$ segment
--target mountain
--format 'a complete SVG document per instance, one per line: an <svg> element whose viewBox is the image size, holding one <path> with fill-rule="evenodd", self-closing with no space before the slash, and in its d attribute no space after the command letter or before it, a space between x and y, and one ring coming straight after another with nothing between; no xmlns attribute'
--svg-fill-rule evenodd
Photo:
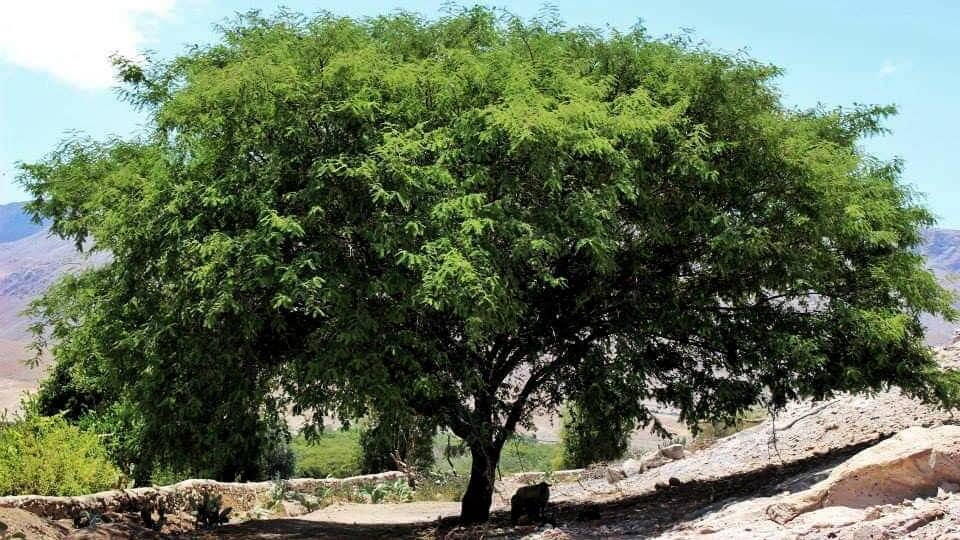
<svg viewBox="0 0 960 540"><path fill-rule="evenodd" d="M924 234L924 245L922 250L928 261L928 265L935 271L945 275L960 272L960 230L942 229L929 229Z"/></svg>
<svg viewBox="0 0 960 540"><path fill-rule="evenodd" d="M14 241L37 233L45 230L45 225L35 223L23 211L24 203L13 203L9 204L0 205L0 243Z"/></svg>
<svg viewBox="0 0 960 540"><path fill-rule="evenodd" d="M955 292L960 298L960 230L942 229L930 229L924 233L924 243L921 251L926 258L928 267L934 272L943 286ZM921 319L926 329L926 341L932 345L944 345L951 342L956 325L942 319L924 315ZM960 308L960 302L955 306Z"/></svg>
<svg viewBox="0 0 960 540"><path fill-rule="evenodd" d="M98 255L91 257L77 253L72 242L49 236L45 226L35 224L22 212L23 204L0 205L0 409L14 409L22 391L32 388L45 371L41 368L30 368L23 363L32 355L26 348L30 341L29 325L30 321L20 315L32 299L38 296L61 275L106 260L106 256Z"/></svg>

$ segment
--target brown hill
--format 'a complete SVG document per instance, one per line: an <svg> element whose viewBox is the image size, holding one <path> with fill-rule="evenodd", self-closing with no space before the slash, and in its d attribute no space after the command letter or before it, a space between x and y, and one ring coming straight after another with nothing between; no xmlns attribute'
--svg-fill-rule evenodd
<svg viewBox="0 0 960 540"><path fill-rule="evenodd" d="M31 321L20 315L30 302L40 294L61 275L104 260L103 254L91 257L76 252L72 243L49 235L43 230L8 242L0 242L0 409L15 409L22 393L34 387L45 371L42 367L30 368L24 362L33 355L27 348L30 342L29 325Z"/></svg>
<svg viewBox="0 0 960 540"><path fill-rule="evenodd" d="M925 240L922 252L927 259L929 268L937 275L940 281L944 286L960 295L960 230L940 229L930 229L924 235ZM927 330L927 342L932 345L941 346L950 343L956 325L942 319L926 316L922 320ZM960 307L959 301L956 307Z"/></svg>

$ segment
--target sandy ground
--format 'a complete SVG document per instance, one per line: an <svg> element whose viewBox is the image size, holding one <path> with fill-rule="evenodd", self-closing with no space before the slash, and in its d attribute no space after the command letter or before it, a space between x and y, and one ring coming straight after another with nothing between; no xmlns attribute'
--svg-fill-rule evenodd
<svg viewBox="0 0 960 540"><path fill-rule="evenodd" d="M8 417L15 414L19 411L20 401L25 393L35 390L37 384L16 379L4 378L0 378L0 415L6 414Z"/></svg>
<svg viewBox="0 0 960 540"><path fill-rule="evenodd" d="M424 523L441 520L443 518L458 516L460 509L460 504L456 502L414 502L398 504L335 504L300 517L299 519L308 521L353 524L359 523L368 524L401 524Z"/></svg>

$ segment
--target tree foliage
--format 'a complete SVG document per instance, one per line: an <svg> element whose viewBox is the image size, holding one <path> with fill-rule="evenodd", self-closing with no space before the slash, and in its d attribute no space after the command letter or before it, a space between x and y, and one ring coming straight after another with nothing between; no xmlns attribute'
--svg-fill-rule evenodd
<svg viewBox="0 0 960 540"><path fill-rule="evenodd" d="M436 432L436 421L429 417L421 417L396 411L386 411L371 415L363 424L359 437L361 451L360 466L362 473L369 474L392 470L402 470L402 467L411 467L421 472L427 472L434 463L434 436Z"/></svg>
<svg viewBox="0 0 960 540"><path fill-rule="evenodd" d="M51 221L55 233L112 253L112 261L52 290L32 310L52 333L56 358L96 357L105 378L137 412L156 459L204 463L215 449L245 447L249 424L289 399L297 412L358 418L370 410L407 410L436 419L469 443L474 465L461 516L467 521L486 520L495 468L504 442L537 408L551 408L583 388L579 372L601 371L636 398L676 406L685 422L730 419L756 403L779 407L791 399L900 386L910 395L951 405L956 397L955 375L941 372L922 341L921 312L953 316L949 300L914 249L932 218L900 178L901 164L866 157L856 142L878 132L891 107L795 110L782 106L773 80L780 70L740 55L719 54L682 38L652 39L640 26L626 33L565 27L552 16L526 21L483 8L470 8L429 21L404 13L368 19L249 14L223 26L220 40L165 62L116 59L125 99L149 113L151 129L135 140L68 140L41 163L23 165L21 180L34 197L29 210ZM646 407L624 410L641 424L653 421Z"/></svg>
<svg viewBox="0 0 960 540"><path fill-rule="evenodd" d="M582 402L571 401L564 405L562 416L561 440L563 447L562 458L562 466L569 469L589 467L594 464L609 462L621 458L628 449L630 436L634 428L632 418L608 403L598 400ZM617 396L627 399L629 396Z"/></svg>

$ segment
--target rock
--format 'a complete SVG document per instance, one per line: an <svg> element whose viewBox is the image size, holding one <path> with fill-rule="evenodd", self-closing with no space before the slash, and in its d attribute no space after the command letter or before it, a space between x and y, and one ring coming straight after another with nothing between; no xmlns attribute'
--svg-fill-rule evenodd
<svg viewBox="0 0 960 540"><path fill-rule="evenodd" d="M801 530L810 529L814 530L848 526L865 520L865 513L863 510L844 507L830 507L809 512L798 518L797 528Z"/></svg>
<svg viewBox="0 0 960 540"><path fill-rule="evenodd" d="M616 484L622 480L626 479L627 475L623 469L615 467L607 467L606 472L606 479L608 483L612 484Z"/></svg>
<svg viewBox="0 0 960 540"><path fill-rule="evenodd" d="M296 517L308 513L309 511L305 506L298 502L285 500L281 503L282 511L282 515L289 517Z"/></svg>
<svg viewBox="0 0 960 540"><path fill-rule="evenodd" d="M641 473L645 472L646 468L642 462L638 460L634 459L626 459L621 465L621 470L628 476L634 476Z"/></svg>
<svg viewBox="0 0 960 540"><path fill-rule="evenodd" d="M676 487L682 485L682 481L675 477L670 477L668 480L668 485L671 487Z"/></svg>
<svg viewBox="0 0 960 540"><path fill-rule="evenodd" d="M683 445L679 444L672 444L672 445L659 449L659 454L664 457L672 460L676 460L683 459L685 455Z"/></svg>
<svg viewBox="0 0 960 540"><path fill-rule="evenodd" d="M209 480L190 479L170 486L117 490L72 497L58 497L29 495L0 497L0 508L19 508L51 520L69 519L83 511L97 513L138 511L144 502L161 503L171 513L190 509L194 501L204 493L212 493L222 496L223 507L232 507L236 513L249 512L275 488L272 481L244 483L220 482ZM402 472L391 472L337 479L318 479L308 478L286 480L286 486L289 491L301 493L315 493L320 489L327 487L371 486L407 478Z"/></svg>
<svg viewBox="0 0 960 540"><path fill-rule="evenodd" d="M917 497L930 497L936 495L938 486L943 482L960 482L960 426L943 426L932 429L912 427L857 454L832 471L826 479L808 489L769 507L766 513L770 519L781 524L787 523L799 515L820 508L835 506L859 508L890 503L897 503Z"/></svg>
<svg viewBox="0 0 960 540"><path fill-rule="evenodd" d="M670 460L658 452L653 454L644 456L641 459L641 464L644 470L647 470L652 468L656 468L661 466Z"/></svg>

